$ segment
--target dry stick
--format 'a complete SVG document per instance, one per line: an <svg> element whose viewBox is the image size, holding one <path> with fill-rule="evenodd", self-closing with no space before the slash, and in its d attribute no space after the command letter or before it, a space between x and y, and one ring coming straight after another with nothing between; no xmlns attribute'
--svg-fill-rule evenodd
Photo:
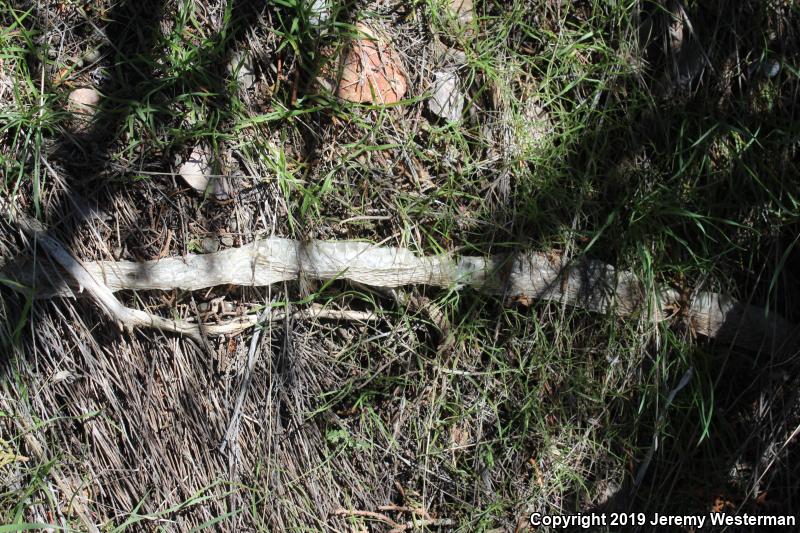
<svg viewBox="0 0 800 533"><path fill-rule="evenodd" d="M433 519L429 518L412 520L404 523L399 523L384 514L371 511L338 509L332 513L338 516L344 516L370 518L384 523L392 528L388 533L401 533L405 531L427 527L437 527L452 526L456 524L452 519Z"/></svg>
<svg viewBox="0 0 800 533"><path fill-rule="evenodd" d="M196 290L220 285L263 286L304 277L322 280L345 279L372 286L391 288L415 284L458 288L469 286L485 293L528 304L535 300L550 300L597 313L614 313L622 317L640 314L655 322L664 320L677 309L691 332L753 350L765 350L777 354L796 355L800 330L780 316L717 293L700 292L689 303L681 302L677 291L669 289L658 290L649 303L642 286L635 275L595 260L585 260L569 263L557 254L532 252L493 257L419 256L407 249L376 246L362 242L346 241L334 242L312 241L304 243L289 239L269 238L240 247L202 255L193 254L147 262L107 261L79 263L50 238L41 234L50 254L86 289L111 316L126 325L152 327L197 336L197 324L168 320L123 307L110 293L119 290ZM23 284L40 286L39 296L70 295L69 286L54 287L40 271L38 278L18 263L13 273L7 266L5 275ZM209 334L233 334L255 324L257 317L245 317L227 324L207 327Z"/></svg>
<svg viewBox="0 0 800 533"><path fill-rule="evenodd" d="M378 506L378 511L391 511L401 513L409 513L420 516L426 519L431 519L429 513L422 508L417 508L405 506L400 506L392 504L388 505Z"/></svg>

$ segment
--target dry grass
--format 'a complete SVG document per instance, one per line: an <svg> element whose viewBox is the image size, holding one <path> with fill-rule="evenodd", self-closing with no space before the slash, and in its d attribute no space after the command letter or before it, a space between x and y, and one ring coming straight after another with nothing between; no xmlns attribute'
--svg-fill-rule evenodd
<svg viewBox="0 0 800 533"><path fill-rule="evenodd" d="M466 28L447 13L446 2L336 2L330 24L316 30L302 2L0 1L0 191L40 220L82 260L146 260L245 244L264 234L306 239L364 239L431 253L443 251L495 252L524 246L599 259L635 272L647 288L666 283L688 294L705 289L729 293L798 322L800 199L797 171L800 12L794 2L686 2L683 24L677 2L475 2L474 20ZM272 288L122 294L126 305L166 316L219 320L210 303L227 301L229 311L333 302L340 307L380 311L382 319L369 325L290 320L265 324L260 334L223 339L209 347L154 332L121 332L84 299L37 300L0 288L0 337L4 352L0 416L0 522L109 530L224 530L384 531L421 517L435 530L522 530L528 512L624 508L644 512L722 507L760 513L797 512L798 363L697 341L688 330L638 317L624 322L551 304L508 306L473 293L412 288L390 292L338 282L323 285L304 280ZM409 77L409 99L397 107L361 106L338 101L315 84L330 51L342 46L358 18L368 18L392 37ZM199 141L212 147L216 171L241 189L229 202L200 197L171 173ZM461 122L446 125L430 114L424 99L436 69L456 62L443 46L464 52L458 71L469 103ZM63 111L70 88L96 86L104 96L98 120L86 131ZM0 223L0 263L23 256L48 261L4 216ZM227 64L246 53L253 57L255 82L240 88ZM222 446L243 384L247 388L237 439ZM691 368L690 384L666 400Z"/></svg>

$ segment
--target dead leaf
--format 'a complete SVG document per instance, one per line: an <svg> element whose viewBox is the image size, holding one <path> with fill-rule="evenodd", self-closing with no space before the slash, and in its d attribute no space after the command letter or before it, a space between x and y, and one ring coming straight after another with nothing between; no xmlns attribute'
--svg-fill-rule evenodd
<svg viewBox="0 0 800 533"><path fill-rule="evenodd" d="M432 95L428 103L431 112L443 119L450 121L458 121L461 117L464 108L465 98L460 86L458 75L453 71L438 71L434 73L434 79L432 89Z"/></svg>
<svg viewBox="0 0 800 533"><path fill-rule="evenodd" d="M202 144L198 144L193 150L187 160L185 160L178 170L178 174L183 178L185 182L199 193L204 195L207 192L214 195L219 200L224 200L230 197L226 189L225 184L212 175L212 169L210 149Z"/></svg>
<svg viewBox="0 0 800 533"><path fill-rule="evenodd" d="M531 307L535 302L535 300L529 296L524 294L520 294L513 297L512 303L520 305L526 307Z"/></svg>
<svg viewBox="0 0 800 533"><path fill-rule="evenodd" d="M393 104L401 100L407 91L407 81L397 54L385 40L378 37L367 27L359 24L358 30L368 38L353 40L347 51L342 66L336 93L338 97L348 101L360 103Z"/></svg>
<svg viewBox="0 0 800 533"><path fill-rule="evenodd" d="M469 431L465 424L454 424L450 429L450 438L452 447L457 449L464 447L470 442L471 438Z"/></svg>
<svg viewBox="0 0 800 533"><path fill-rule="evenodd" d="M52 84L55 88L63 84L68 86L67 82L69 77L73 70L69 67L64 67L59 69L57 73L53 76Z"/></svg>

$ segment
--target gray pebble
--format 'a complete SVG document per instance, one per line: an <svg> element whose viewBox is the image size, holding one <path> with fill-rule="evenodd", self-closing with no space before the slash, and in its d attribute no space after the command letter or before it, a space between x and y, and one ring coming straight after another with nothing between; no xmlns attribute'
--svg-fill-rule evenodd
<svg viewBox="0 0 800 533"><path fill-rule="evenodd" d="M216 238L212 237L204 237L201 242L201 247L205 253L211 253L215 252L219 250L219 242Z"/></svg>

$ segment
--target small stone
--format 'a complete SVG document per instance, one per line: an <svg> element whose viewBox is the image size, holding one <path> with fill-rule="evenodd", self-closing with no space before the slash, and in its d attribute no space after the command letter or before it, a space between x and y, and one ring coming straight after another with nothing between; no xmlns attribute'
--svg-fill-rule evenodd
<svg viewBox="0 0 800 533"><path fill-rule="evenodd" d="M183 163L178 170L178 174L193 188L200 193L205 193L209 183L209 179L208 175L211 171L210 156L207 149L200 145L197 145L188 158Z"/></svg>
<svg viewBox="0 0 800 533"><path fill-rule="evenodd" d="M102 52L98 49L91 49L84 55L83 59L86 64L90 64L94 63L102 58Z"/></svg>
<svg viewBox="0 0 800 533"><path fill-rule="evenodd" d="M218 251L220 246L218 239L211 237L204 237L201 241L201 247L204 253L213 253Z"/></svg>
<svg viewBox="0 0 800 533"><path fill-rule="evenodd" d="M522 102L522 113L508 122L513 126L508 130L510 134L504 141L505 148L520 157L525 158L539 150L546 144L548 137L554 128L547 112L535 97L531 97Z"/></svg>
<svg viewBox="0 0 800 533"><path fill-rule="evenodd" d="M89 129L91 121L95 114L101 98L100 93L92 88L80 88L73 91L69 94L67 107L74 117L74 126L77 131L81 132L85 132Z"/></svg>
<svg viewBox="0 0 800 533"><path fill-rule="evenodd" d="M773 78L777 76L780 72L781 66L779 62L774 60L768 60L763 63L762 68L765 75L769 78Z"/></svg>
<svg viewBox="0 0 800 533"><path fill-rule="evenodd" d="M473 21L474 15L474 9L472 0L450 0L450 10L460 23L467 25Z"/></svg>
<svg viewBox="0 0 800 533"><path fill-rule="evenodd" d="M79 114L92 115L94 112L100 101L100 96L99 92L92 88L80 88L71 92L69 96L69 107L71 112Z"/></svg>
<svg viewBox="0 0 800 533"><path fill-rule="evenodd" d="M200 144L195 147L190 155L187 159L179 168L177 173L183 178L186 183L199 193L204 195L208 192L212 194L219 200L224 200L230 197L226 189L226 185L216 178L211 176L212 167L210 150L204 145Z"/></svg>
<svg viewBox="0 0 800 533"><path fill-rule="evenodd" d="M461 65L466 65L467 59L465 52L449 47L440 41L436 39L433 44L433 51L436 64Z"/></svg>
<svg viewBox="0 0 800 533"><path fill-rule="evenodd" d="M93 82L99 85L106 83L112 79L106 69L100 66L96 66L92 71L90 75Z"/></svg>
<svg viewBox="0 0 800 533"><path fill-rule="evenodd" d="M230 247L234 246L234 240L232 236L226 235L227 236L222 236L220 239L221 244L226 247Z"/></svg>
<svg viewBox="0 0 800 533"><path fill-rule="evenodd" d="M432 95L428 103L431 112L444 119L450 121L458 121L464 109L465 99L464 94L461 92L459 80L456 72L438 71L434 73L434 78L432 90Z"/></svg>
<svg viewBox="0 0 800 533"><path fill-rule="evenodd" d="M245 90L251 89L255 86L257 79L255 72L255 64L253 58L249 53L237 52L232 56L229 66L229 71L235 75L240 87Z"/></svg>

